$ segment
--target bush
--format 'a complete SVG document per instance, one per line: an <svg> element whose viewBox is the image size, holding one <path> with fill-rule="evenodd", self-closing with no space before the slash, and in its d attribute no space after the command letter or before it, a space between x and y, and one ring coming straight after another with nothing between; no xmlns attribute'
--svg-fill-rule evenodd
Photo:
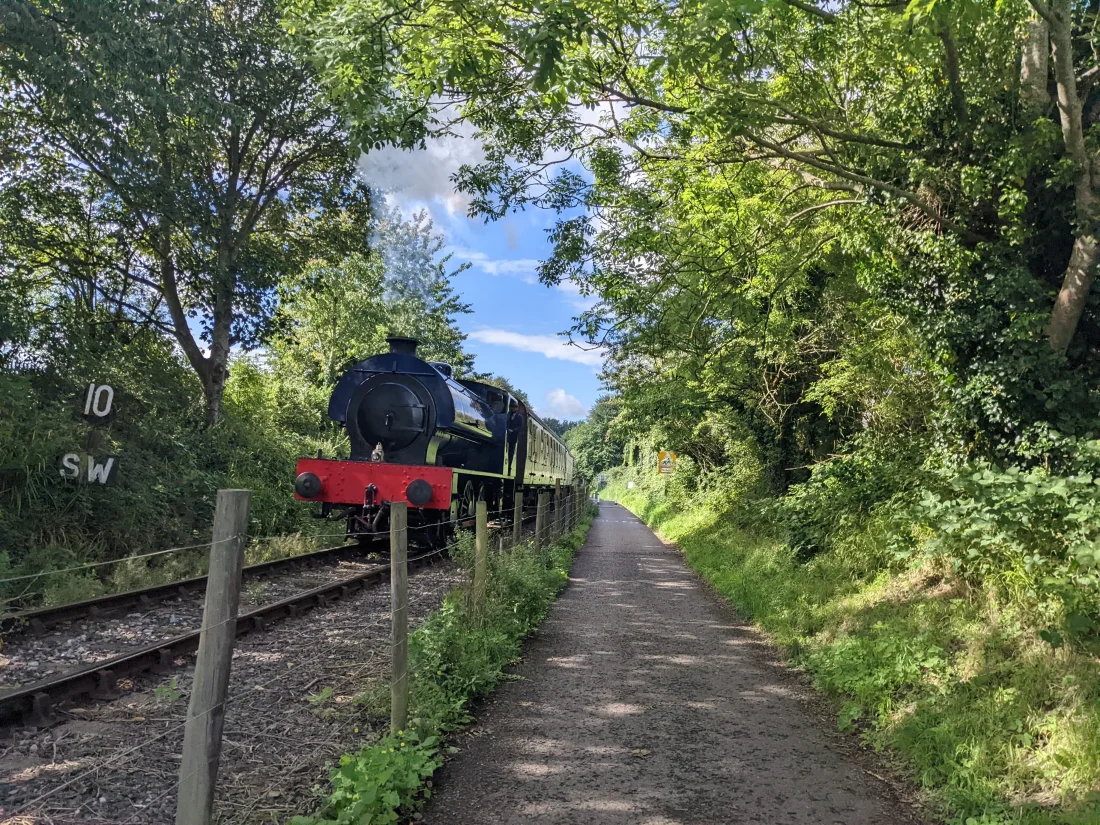
<svg viewBox="0 0 1100 825"><path fill-rule="evenodd" d="M1100 645L1100 443L1081 444L1078 462L1079 472L1059 476L1041 467L1000 469L988 464L971 465L956 473L944 474L947 493L927 493L922 502L923 512L935 534L927 543L930 550L948 560L954 569L971 583L987 583L997 588L1003 597L1030 605L1038 616L1054 620L1041 634L1056 648L1067 638L1096 651Z"/></svg>
<svg viewBox="0 0 1100 825"><path fill-rule="evenodd" d="M907 552L905 530L900 528L912 519L910 511L918 490L927 485L927 473L922 471L919 445L907 444L905 449L886 449L876 443L861 443L857 440L849 453L815 465L808 481L791 486L787 494L775 500L769 510L776 524L785 530L789 544L804 560L817 553L831 551L838 543L860 531L867 523L875 521L882 523L882 532L893 537L893 547L889 539L876 547L863 547L870 552L856 563L865 570L879 569L889 564L895 554Z"/></svg>
<svg viewBox="0 0 1100 825"><path fill-rule="evenodd" d="M82 386L75 377L59 374L0 375L0 546L8 552L11 576L28 575L198 543L209 539L217 488L223 487L251 488L249 533L261 535L332 530L309 518L310 508L293 499L291 484L297 458L323 449L332 456L343 444L317 410L310 429L297 428L303 415L294 391L280 384L276 376L243 357L234 363L225 398L225 419L216 427L204 428L198 384L165 344L137 339L102 366L77 365L71 375L88 374L115 386L116 419L99 430L95 455L120 455L117 479L111 486L72 483L61 478L56 465L61 454L84 451L90 428L75 418ZM69 581L66 573L0 586L0 599L19 609L93 593L199 574L206 568L202 551L165 556L146 564L96 568L94 575Z"/></svg>

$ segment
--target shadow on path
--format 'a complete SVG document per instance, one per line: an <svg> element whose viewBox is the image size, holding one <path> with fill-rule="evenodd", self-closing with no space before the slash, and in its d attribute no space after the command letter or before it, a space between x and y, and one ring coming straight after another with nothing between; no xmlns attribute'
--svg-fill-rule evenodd
<svg viewBox="0 0 1100 825"><path fill-rule="evenodd" d="M836 748L821 722L802 709L797 683L768 661L772 653L756 633L738 622L726 605L702 587L677 554L664 547L649 529L623 507L606 502L577 558L569 586L527 649L519 674L525 680L504 684L462 744L462 751L439 773L440 787L423 814L427 825L489 825L493 823L636 823L640 825L686 825L690 823L766 823L770 825L881 825L914 821L844 750Z"/></svg>

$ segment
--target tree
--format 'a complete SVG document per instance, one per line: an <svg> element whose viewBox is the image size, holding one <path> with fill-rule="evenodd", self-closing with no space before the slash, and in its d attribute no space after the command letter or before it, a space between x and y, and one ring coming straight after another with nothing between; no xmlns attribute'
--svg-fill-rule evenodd
<svg viewBox="0 0 1100 825"><path fill-rule="evenodd" d="M92 243L85 237L53 238L67 248L53 260L84 259L81 277L91 291L115 301L174 337L203 386L208 425L219 421L231 347L257 344L270 318L275 287L285 275L300 268L318 244L350 247L357 239L314 232L308 222L327 210L365 212L368 198L356 187L345 126L282 28L276 0L145 2L134 0L15 0L0 7L0 93L5 101L3 144L16 171L35 167L44 151L58 163L56 174L94 214ZM8 236L17 247L42 253L41 235L22 229ZM124 281L125 289L108 289L103 273ZM5 189L13 185L14 176L3 179Z"/></svg>
<svg viewBox="0 0 1100 825"><path fill-rule="evenodd" d="M441 255L445 242L443 236L435 232L434 223L427 211L422 209L416 211L406 220L399 207L395 205L384 210L377 217L371 239L372 245L381 257L385 274L385 294L387 299L395 302L408 298L429 302L433 300L433 290L441 270L450 260L452 254ZM469 264L464 264L446 275L449 280L469 268Z"/></svg>
<svg viewBox="0 0 1100 825"><path fill-rule="evenodd" d="M531 204L561 210L554 257L540 271L546 283L571 278L585 290L614 301L583 318L574 331L592 341L612 340L621 330L615 310L632 301L641 307L655 284L697 263L658 245L669 212L691 210L670 185L648 199L644 190L653 180L686 183L703 174L720 186L743 177L762 181L775 195L756 221L745 189L695 212L695 230L722 213L740 213L750 234L733 238L738 270L751 278L756 255L793 247L803 265L825 277L857 271L869 295L913 323L952 401L947 440L964 452L1034 455L1049 449L1061 434L1086 435L1095 432L1098 317L1086 300L1095 268L1091 120L1081 114L1094 101L1096 9L1059 0L1049 4L888 4L844 3L828 7L776 0L753 5L569 2L469 5L453 2L391 6L371 0L331 0L317 8L318 49L331 64L330 76L365 76L357 39L385 18L406 68L398 86L416 100L456 100L487 141L486 161L457 177L477 212L492 218ZM727 289L719 277L681 296L685 315L695 306L702 330L724 317L711 309ZM822 241L821 249L793 243L798 231ZM849 257L843 266L818 265L839 251ZM620 265L609 270L606 250L614 245ZM1043 92L1050 82L1059 90L1056 104ZM1047 71L1047 31L1054 50Z"/></svg>
<svg viewBox="0 0 1100 825"><path fill-rule="evenodd" d="M612 396L602 396L590 412L587 419L568 430L563 438L574 456L574 471L580 477L594 479L600 472L620 465L623 461L624 442L620 434L615 431L615 422L621 410L618 401Z"/></svg>
<svg viewBox="0 0 1100 825"><path fill-rule="evenodd" d="M272 339L278 369L287 377L304 378L317 397L316 410L327 409L327 398L345 369L367 356L386 351L385 337L396 333L417 338L420 342L419 356L426 359L450 362L459 374L473 369L473 357L461 348L466 336L457 328L456 317L470 310L455 294L451 281L466 268L447 270L449 256L437 257L444 242L420 214L406 222L398 210L391 210L362 230L362 236L376 239L369 252L357 252L342 258L315 258L297 275L286 280L280 288L277 321L278 334ZM417 285L415 289L390 292L386 285L396 280ZM408 247L426 251L418 257L403 257L400 252ZM402 262L398 270L391 269L395 262Z"/></svg>
<svg viewBox="0 0 1100 825"><path fill-rule="evenodd" d="M372 254L382 268L390 331L417 338L422 346L418 352L423 359L448 362L459 377L473 370L473 357L461 347L466 337L457 327L456 316L470 312L470 306L459 299L452 282L470 267L468 263L450 268L451 253L442 254L446 239L435 232L434 225L426 211L419 210L406 220L396 206L376 219L372 236L375 246Z"/></svg>

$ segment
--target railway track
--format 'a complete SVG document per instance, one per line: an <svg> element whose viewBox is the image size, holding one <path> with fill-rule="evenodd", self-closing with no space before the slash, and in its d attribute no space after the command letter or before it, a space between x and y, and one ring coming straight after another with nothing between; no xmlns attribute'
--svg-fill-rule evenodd
<svg viewBox="0 0 1100 825"><path fill-rule="evenodd" d="M51 723L54 708L61 703L88 696L104 700L114 699L120 692L118 683L149 672L166 673L178 667L177 660L196 652L201 631L195 630L144 646L107 660L52 676L0 694L0 723L8 725L26 723L41 727ZM389 564L381 564L351 577L327 583L238 615L236 632L238 637L264 628L267 623L319 607L363 588L389 579ZM140 604L142 592L151 603L150 590L173 595L182 582L102 599L136 597L137 601L129 601L129 605ZM411 573L440 559L444 551L438 550L418 555L407 562ZM187 580L194 590L205 583L205 576ZM246 568L252 572L262 567L270 570L275 561ZM349 548L342 547L318 552L329 553ZM316 553L291 558L301 560Z"/></svg>
<svg viewBox="0 0 1100 825"><path fill-rule="evenodd" d="M103 596L59 606L39 608L0 616L0 634L7 635L25 630L40 636L50 629L66 623L89 618L95 619L106 618L137 608L146 608L158 601L173 597L186 597L205 590L207 576L198 576L164 584ZM334 547L248 566L243 569L244 579L257 574L273 572L313 561L360 551L361 547L355 544L346 544Z"/></svg>

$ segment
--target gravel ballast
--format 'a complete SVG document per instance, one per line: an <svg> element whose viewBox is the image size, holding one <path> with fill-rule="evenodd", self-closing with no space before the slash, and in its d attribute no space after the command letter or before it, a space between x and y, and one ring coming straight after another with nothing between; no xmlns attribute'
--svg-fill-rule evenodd
<svg viewBox="0 0 1100 825"><path fill-rule="evenodd" d="M374 737L354 699L373 679L390 679L390 585L385 582L239 639L234 653L215 808L215 822L232 824L285 822L292 815L313 812L320 801L315 792L326 785L327 764ZM157 682L142 684L116 701L65 710L66 721L45 730L21 729L9 730L0 746L0 822L4 825L90 825L94 823L161 825L174 821L183 731L193 670L190 666ZM445 594L465 579L452 562L441 562L409 577L409 613L410 629L440 605Z"/></svg>

